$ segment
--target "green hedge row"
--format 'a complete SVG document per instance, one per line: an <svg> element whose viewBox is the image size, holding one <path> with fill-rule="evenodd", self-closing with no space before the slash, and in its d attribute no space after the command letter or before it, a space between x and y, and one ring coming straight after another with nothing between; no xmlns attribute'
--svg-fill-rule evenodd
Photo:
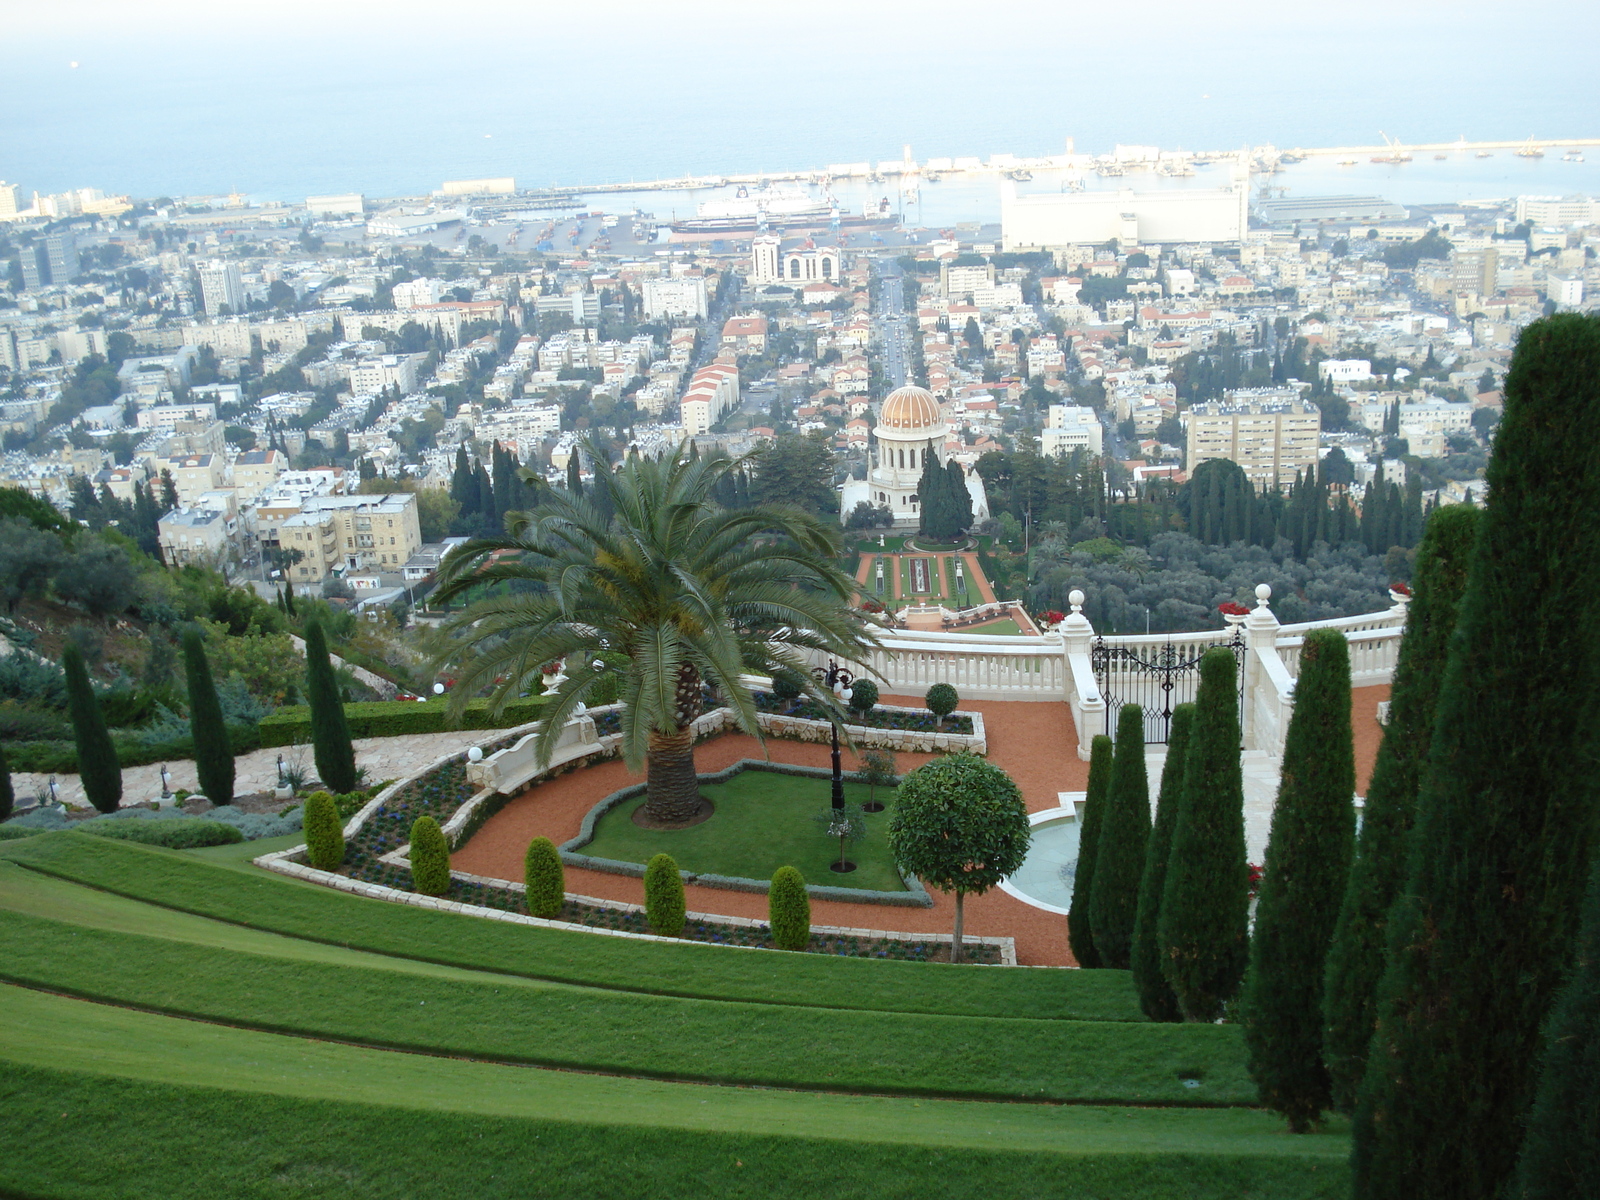
<svg viewBox="0 0 1600 1200"><path fill-rule="evenodd" d="M498 717L492 714L486 700L471 700L458 726L447 721L449 699L440 697L421 701L385 701L349 703L344 706L351 738L389 737L444 732L454 728L471 729L509 728L536 720L545 702L542 697L512 701ZM306 706L288 706L262 719L259 725L261 747L273 747L309 743L311 739L310 709Z"/></svg>
<svg viewBox="0 0 1600 1200"><path fill-rule="evenodd" d="M47 774L78 774L76 744L69 740L25 742L7 747L7 757L11 771ZM188 736L152 743L141 742L133 734L121 733L112 735L120 766L124 768L193 758L193 739ZM269 744L263 741L260 725L229 722L228 729L231 746L235 755L245 754Z"/></svg>

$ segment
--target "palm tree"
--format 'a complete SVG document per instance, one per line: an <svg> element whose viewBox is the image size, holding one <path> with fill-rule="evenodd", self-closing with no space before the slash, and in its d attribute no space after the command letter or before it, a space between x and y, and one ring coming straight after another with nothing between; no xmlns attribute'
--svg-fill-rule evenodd
<svg viewBox="0 0 1600 1200"><path fill-rule="evenodd" d="M867 615L850 606L854 583L837 567L838 535L798 509L772 505L725 511L713 501L713 490L722 476L744 464L719 455L695 459L683 446L657 459L631 456L616 472L600 468L584 493L547 492L537 510L507 514L505 536L474 539L453 552L441 567L439 597L444 601L485 584L508 584L445 623L444 632L456 643L443 655L457 666L456 709L486 687L498 706L528 690L544 664L565 659L567 676L550 695L536 748L541 763L547 762L563 725L607 672L618 674L624 760L632 770L647 765L647 817L672 825L692 820L701 805L694 763L692 723L700 712L704 685L711 685L743 731L760 738L756 707L743 675L784 672L800 682L806 694L842 719L840 703L809 671L819 655L857 661L877 641ZM608 461L602 448L584 447L597 466Z"/></svg>

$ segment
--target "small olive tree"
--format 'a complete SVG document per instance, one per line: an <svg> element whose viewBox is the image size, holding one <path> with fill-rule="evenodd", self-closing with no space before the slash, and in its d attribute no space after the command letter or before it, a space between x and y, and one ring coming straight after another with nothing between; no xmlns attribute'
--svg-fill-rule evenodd
<svg viewBox="0 0 1600 1200"><path fill-rule="evenodd" d="M869 802L861 807L865 811L871 813L883 811L884 805L876 800L875 793L877 786L892 787L897 777L897 766L895 754L889 749L867 749L861 756L857 773L858 778L869 786Z"/></svg>
<svg viewBox="0 0 1600 1200"><path fill-rule="evenodd" d="M1025 858L1031 836L1027 811L1018 787L1005 771L973 753L954 753L917 768L902 779L888 826L888 844L898 866L939 890L955 894L955 918L951 960L959 961L962 945L964 896L984 893L1017 870Z"/></svg>

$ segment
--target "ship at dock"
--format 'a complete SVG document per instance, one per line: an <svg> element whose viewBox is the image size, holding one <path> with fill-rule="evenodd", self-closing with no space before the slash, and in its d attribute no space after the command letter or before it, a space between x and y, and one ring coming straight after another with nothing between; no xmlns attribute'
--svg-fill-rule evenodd
<svg viewBox="0 0 1600 1200"><path fill-rule="evenodd" d="M742 186L735 197L707 201L698 205L696 216L672 222L673 233L726 235L785 230L840 228L887 227L897 223L898 215L887 196L868 200L860 213L844 211L830 193L819 199L797 188L764 188L752 192Z"/></svg>

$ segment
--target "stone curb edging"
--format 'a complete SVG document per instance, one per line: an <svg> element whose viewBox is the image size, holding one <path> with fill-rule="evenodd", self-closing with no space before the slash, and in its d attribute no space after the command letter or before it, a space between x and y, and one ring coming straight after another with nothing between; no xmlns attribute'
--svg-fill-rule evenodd
<svg viewBox="0 0 1600 1200"><path fill-rule="evenodd" d="M252 865L284 875L356 895L401 904L524 925L639 940L738 950L770 950L766 947L739 946L627 931L603 929L571 922L544 919L476 905L465 904L355 880L294 861L294 856L304 852L304 845L256 857ZM812 926L813 934L864 937L949 944L954 935L934 933L904 933L842 927ZM1017 966L1014 937L964 936L963 943L996 946L1001 952L1001 966ZM766 924L756 920L711 914L687 913L689 919L737 927L751 927ZM570 894L566 899L625 912L643 912L643 906ZM452 878L514 891L525 890L525 885L452 871ZM779 954L795 952L771 950Z"/></svg>
<svg viewBox="0 0 1600 1200"><path fill-rule="evenodd" d="M578 835L557 848L565 866L642 878L647 868L642 864L581 854L580 848L592 841L596 822L617 806L642 794L647 786L641 782L617 790L599 801L584 815ZM806 891L814 899L853 903L869 903L910 907L933 907L933 901L921 881L900 872L908 891L895 892L806 884ZM742 759L719 771L698 776L704 782L721 783L746 770L760 770L809 778L830 779L832 770L791 764L769 763L763 760ZM770 890L770 880L724 876L713 873L694 873L679 870L684 883L737 891L765 894ZM844 777L855 779L856 773L846 772Z"/></svg>

